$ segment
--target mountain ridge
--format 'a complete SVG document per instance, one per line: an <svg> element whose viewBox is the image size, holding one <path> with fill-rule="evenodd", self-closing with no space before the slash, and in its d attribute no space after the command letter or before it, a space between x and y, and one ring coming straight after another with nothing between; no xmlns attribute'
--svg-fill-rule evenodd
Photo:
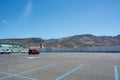
<svg viewBox="0 0 120 80"><path fill-rule="evenodd" d="M17 43L24 44L24 47L29 47L33 46L37 47L41 44L43 44L44 47L49 48L55 48L53 47L62 48L77 48L81 47L96 46L109 46L120 45L120 35L114 36L96 36L89 34L86 34L82 35L77 35L66 37L55 39L44 39L36 37L37 38L18 38L4 39L0 39L0 42L2 42Z"/></svg>

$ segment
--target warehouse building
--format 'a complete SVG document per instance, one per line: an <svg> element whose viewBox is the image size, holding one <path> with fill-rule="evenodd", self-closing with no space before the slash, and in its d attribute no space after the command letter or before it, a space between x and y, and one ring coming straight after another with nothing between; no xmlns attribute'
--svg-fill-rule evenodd
<svg viewBox="0 0 120 80"><path fill-rule="evenodd" d="M0 42L0 48L5 48L10 49L14 52L21 52L21 49L23 49L23 44L12 43L4 42Z"/></svg>
<svg viewBox="0 0 120 80"><path fill-rule="evenodd" d="M15 48L23 47L23 44L10 43L4 42L0 42L0 47L4 47Z"/></svg>

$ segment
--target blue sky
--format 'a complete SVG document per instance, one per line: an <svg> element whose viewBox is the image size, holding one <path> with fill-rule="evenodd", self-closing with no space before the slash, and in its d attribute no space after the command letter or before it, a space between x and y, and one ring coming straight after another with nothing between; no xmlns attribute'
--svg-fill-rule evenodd
<svg viewBox="0 0 120 80"><path fill-rule="evenodd" d="M99 36L107 35L110 36L114 36L120 34L120 0L0 0L0 39L9 38L17 38L36 37L40 37L44 39L58 38L76 35L87 34L91 34Z"/></svg>

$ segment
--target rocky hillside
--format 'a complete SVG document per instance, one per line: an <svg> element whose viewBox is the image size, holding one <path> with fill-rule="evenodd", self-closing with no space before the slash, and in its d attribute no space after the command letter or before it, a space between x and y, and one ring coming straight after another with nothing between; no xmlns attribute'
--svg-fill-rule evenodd
<svg viewBox="0 0 120 80"><path fill-rule="evenodd" d="M120 45L120 35L114 36L96 36L88 34L84 34L86 35L77 35L63 38L55 39L51 39L47 40L40 38L32 38L16 39L1 39L0 42L4 42L15 43L20 43L24 44L25 47L35 46L37 47L41 44L43 44L44 47L49 47L47 48L54 47L70 47L68 48L75 47L80 47L95 46L109 46L116 45Z"/></svg>
<svg viewBox="0 0 120 80"><path fill-rule="evenodd" d="M58 39L54 39L48 40L43 44L47 47L52 47L50 46L55 47L79 47L94 46L109 46L116 45L120 45L120 36L119 35L117 36L111 37L113 36L96 36L88 34L84 34L86 35L77 35L69 37Z"/></svg>

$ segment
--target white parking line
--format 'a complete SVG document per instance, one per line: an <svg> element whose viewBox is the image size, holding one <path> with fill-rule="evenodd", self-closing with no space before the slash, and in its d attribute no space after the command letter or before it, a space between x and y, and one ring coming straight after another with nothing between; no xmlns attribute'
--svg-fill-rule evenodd
<svg viewBox="0 0 120 80"><path fill-rule="evenodd" d="M82 64L77 67L64 74L56 79L56 80L60 80L66 76L70 74L80 68L84 66L84 64Z"/></svg>
<svg viewBox="0 0 120 80"><path fill-rule="evenodd" d="M8 78L16 76L17 77L23 78L31 80L37 80L37 79L24 76L19 75L25 73L26 73L34 71L39 70L50 67L57 65L59 63L52 63L54 64L50 64L46 66L44 66L37 68L32 69L20 72L21 73L14 74L6 72L4 72L0 71L0 73L10 75L8 76L7 76L0 78L0 80L8 79Z"/></svg>

